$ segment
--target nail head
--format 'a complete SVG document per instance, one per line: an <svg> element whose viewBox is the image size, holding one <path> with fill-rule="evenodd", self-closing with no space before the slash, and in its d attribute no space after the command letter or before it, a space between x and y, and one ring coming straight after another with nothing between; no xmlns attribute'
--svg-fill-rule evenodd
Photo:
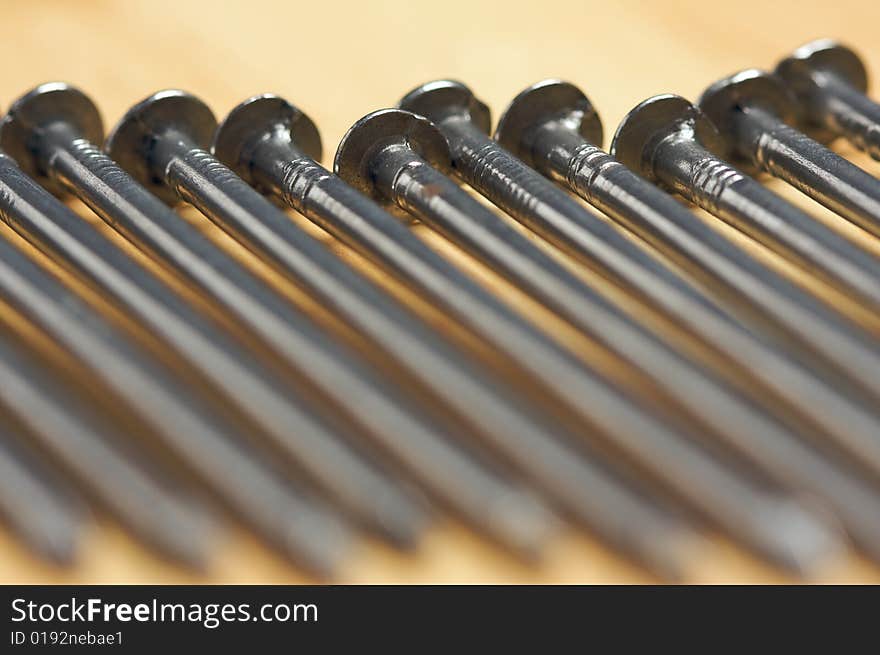
<svg viewBox="0 0 880 655"><path fill-rule="evenodd" d="M213 136L213 153L221 161L250 183L253 182L247 151L263 139L275 134L287 139L307 156L317 161L321 161L323 148L319 131L314 122L303 112L282 98L272 94L261 94L250 98L236 106L218 126Z"/></svg>
<svg viewBox="0 0 880 655"><path fill-rule="evenodd" d="M399 109L385 109L368 114L355 123L347 132L340 143L334 161L334 169L340 177L366 195L382 200L387 201L375 188L370 171L372 157L383 148L396 144L405 145L435 168L447 172L451 167L451 155L447 141L437 127L425 117Z"/></svg>
<svg viewBox="0 0 880 655"><path fill-rule="evenodd" d="M83 138L99 146L103 142L104 128L100 113L95 105L85 93L65 83L55 82L40 85L16 100L0 123L0 147L17 162L24 172L36 179L46 188L59 197L67 194L66 190L51 178L41 165L34 144L34 139L40 129L53 123L62 122L70 125L75 132Z"/></svg>
<svg viewBox="0 0 880 655"><path fill-rule="evenodd" d="M530 149L527 142L527 133L533 128L550 121L561 120L571 125L584 139L597 146L601 147L603 140L603 128L600 118L585 94L573 84L559 80L552 79L539 82L525 89L516 96L499 119L494 138L503 146L528 164L532 166Z"/></svg>
<svg viewBox="0 0 880 655"><path fill-rule="evenodd" d="M487 134L491 133L491 114L489 108L475 97L472 91L463 83L452 80L438 80L422 85L411 91L403 97L398 106L403 109L425 117L437 123L451 116L458 116L471 121L483 132Z"/></svg>
<svg viewBox="0 0 880 655"><path fill-rule="evenodd" d="M152 95L133 106L116 125L106 140L105 150L109 156L146 188L169 204L176 204L179 200L176 193L153 173L150 157L155 140L160 135L172 130L187 137L200 148L209 149L212 135L216 127L216 119L208 106L193 95L180 90L165 90Z"/></svg>
<svg viewBox="0 0 880 655"><path fill-rule="evenodd" d="M841 79L863 94L867 91L868 83L867 71L861 59L853 50L831 39L820 39L801 46L777 65L775 72L784 81L799 100L808 106L815 93L820 91L813 74L817 72L827 72ZM840 135L816 122L805 118L801 127L810 137L824 144L831 143Z"/></svg>
<svg viewBox="0 0 880 655"><path fill-rule="evenodd" d="M677 125L689 124L693 130L694 138L704 147L715 154L726 153L725 142L709 119L692 103L683 97L671 94L664 94L651 97L639 104L628 113L618 127L612 140L610 152L619 161L649 180L657 182L651 163L652 147L659 139L675 130Z"/></svg>
<svg viewBox="0 0 880 655"><path fill-rule="evenodd" d="M784 122L791 125L799 124L800 118L796 101L780 79L774 75L757 69L749 69L717 81L708 87L703 93L697 103L699 107L709 118L725 138L729 140L732 129L731 122L738 110L749 107L760 107L770 112ZM736 164L751 174L757 172L757 168L747 157L737 157ZM733 150L733 143L728 146Z"/></svg>

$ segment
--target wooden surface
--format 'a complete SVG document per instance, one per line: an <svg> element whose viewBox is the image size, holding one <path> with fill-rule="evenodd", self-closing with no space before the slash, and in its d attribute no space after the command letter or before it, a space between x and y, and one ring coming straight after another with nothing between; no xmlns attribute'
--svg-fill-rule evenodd
<svg viewBox="0 0 880 655"><path fill-rule="evenodd" d="M631 106L655 93L674 92L693 98L713 79L745 67L771 67L777 58L803 42L825 35L845 39L864 56L871 72L880 77L880 4L873 2L589 2L582 0L543 3L515 0L501 3L450 1L439 3L386 1L330 3L265 2L254 0L244 3L132 1L57 2L3 3L0 53L6 63L0 89L2 107L39 82L57 80L70 81L95 97L109 126L135 101L160 88L180 87L201 95L220 115L246 96L265 91L278 92L306 110L321 128L328 161L347 126L366 112L390 105L414 85L433 78L454 77L469 83L496 113L524 86L545 77L567 78L582 87L600 111L608 137ZM345 582L640 582L652 579L585 536L563 536L539 568L527 567L506 557L454 524L442 524L429 535L418 554L402 556L371 542L362 543L339 579ZM157 560L100 518L84 543L80 565L64 572L35 561L0 530L0 582L227 582L280 583L308 581L245 534L233 531L218 546L215 560L205 574L192 574ZM689 582L782 582L788 579L721 540L710 540L695 553ZM817 581L880 582L880 570L852 555L832 564ZM781 184L771 185L853 239L868 243L864 235ZM762 258L807 284L797 272L738 236ZM879 334L878 322L851 305L843 306ZM460 253L420 230L430 242L470 267ZM838 149L877 173L880 166L840 145ZM510 294L493 276L474 269L486 283ZM194 211L185 216L211 232ZM86 219L98 223L84 208L75 204ZM868 245L880 253L880 240ZM356 261L337 244L332 247Z"/></svg>

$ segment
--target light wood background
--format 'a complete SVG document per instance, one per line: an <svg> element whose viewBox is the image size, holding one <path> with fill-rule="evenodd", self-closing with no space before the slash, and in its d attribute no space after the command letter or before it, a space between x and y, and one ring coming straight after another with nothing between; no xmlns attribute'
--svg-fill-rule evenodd
<svg viewBox="0 0 880 655"><path fill-rule="evenodd" d="M479 2L455 0L440 2L302 2L114 1L74 2L60 0L23 3L3 2L0 54L6 63L0 86L0 106L39 83L56 79L73 83L94 96L109 126L134 102L160 88L181 87L201 95L221 115L245 96L272 90L304 108L322 129L327 160L350 123L371 110L392 105L403 92L426 80L449 76L466 81L498 113L523 86L547 77L566 78L582 86L600 112L609 136L623 115L636 103L655 93L675 92L694 99L706 84L723 75L751 66L771 67L778 57L804 42L824 35L845 39L864 56L871 72L880 77L880 3L865 1L731 2L596 2L583 0ZM369 541L362 544L338 579L348 583L544 582L565 583L648 582L652 579L585 536L562 537L541 567L526 568L451 523L437 526L416 555L402 556ZM245 534L233 531L218 545L217 555L206 574L193 574L157 560L100 518L86 537L79 566L63 572L34 560L0 529L0 583L190 582L281 583L309 581ZM789 580L723 541L711 540L694 556L689 582L785 582ZM841 559L816 579L825 582L880 582L880 570L854 556ZM850 237L868 244L864 235L782 185L770 184ZM839 144L838 149L877 173L880 166ZM877 321L849 305L844 308L879 333ZM748 243L760 257L797 277L797 272ZM467 259L446 245L420 231L436 245L467 265ZM500 284L486 273L474 270L490 284ZM188 210L185 216L199 224L199 215ZM76 204L86 220L97 220ZM868 245L880 253L880 241Z"/></svg>

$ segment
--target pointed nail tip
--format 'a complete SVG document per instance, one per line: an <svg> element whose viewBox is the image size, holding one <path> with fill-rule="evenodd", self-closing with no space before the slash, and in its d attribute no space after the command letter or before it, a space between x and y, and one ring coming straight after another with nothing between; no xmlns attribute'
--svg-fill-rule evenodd
<svg viewBox="0 0 880 655"><path fill-rule="evenodd" d="M675 585L684 583L686 575L686 568L681 562L676 559L665 560L652 555L637 558L636 564L642 567L661 584L666 584Z"/></svg>
<svg viewBox="0 0 880 655"><path fill-rule="evenodd" d="M81 514L73 511L68 514L57 514L53 517L49 516L38 517L25 528L24 539L34 554L56 565L66 567L75 564L81 548L81 543L84 539L88 523Z"/></svg>
<svg viewBox="0 0 880 655"><path fill-rule="evenodd" d="M383 501L376 503L374 521L374 526L379 535L396 548L407 551L415 550L420 544L424 535L433 522L433 515L426 502L401 491L387 496Z"/></svg>
<svg viewBox="0 0 880 655"><path fill-rule="evenodd" d="M178 563L196 571L208 571L213 545L222 538L222 531L220 522L206 506L191 498L175 500L166 509L155 533L158 547Z"/></svg>
<svg viewBox="0 0 880 655"><path fill-rule="evenodd" d="M354 536L348 527L340 520L329 514L311 517L309 521L310 525L304 529L303 522L294 518L283 536L283 546L285 554L313 575L322 580L334 579L342 564L353 550L355 541Z"/></svg>
<svg viewBox="0 0 880 655"><path fill-rule="evenodd" d="M505 493L496 501L494 509L487 519L486 526L492 534L496 538L522 558L531 562L537 562L541 560L548 545L561 529L561 521L548 507L531 492L520 490L512 490Z"/></svg>
<svg viewBox="0 0 880 655"><path fill-rule="evenodd" d="M56 533L41 541L36 547L41 556L55 564L64 567L70 567L76 564L80 550L79 540L79 536L73 533L62 535Z"/></svg>
<svg viewBox="0 0 880 655"><path fill-rule="evenodd" d="M428 517L403 520L385 521L380 529L387 540L392 546L402 551L413 552L419 548L432 521Z"/></svg>
<svg viewBox="0 0 880 655"><path fill-rule="evenodd" d="M680 527L667 529L660 535L650 540L648 547L642 550L642 558L645 566L666 584L681 584L686 580L690 562L694 561L697 553L705 547L707 541L701 536L692 530Z"/></svg>
<svg viewBox="0 0 880 655"><path fill-rule="evenodd" d="M206 572L209 568L210 556L212 551L211 542L200 539L193 539L182 541L178 539L176 543L169 546L168 551L176 560L188 568L200 572Z"/></svg>
<svg viewBox="0 0 880 655"><path fill-rule="evenodd" d="M762 538L768 555L779 565L789 572L801 578L810 578L831 562L844 556L849 551L845 538L841 531L795 502L789 501L782 501L762 512Z"/></svg>
<svg viewBox="0 0 880 655"><path fill-rule="evenodd" d="M858 552L868 560L876 565L880 566L880 540L874 539L868 540L857 536L853 538L855 547Z"/></svg>

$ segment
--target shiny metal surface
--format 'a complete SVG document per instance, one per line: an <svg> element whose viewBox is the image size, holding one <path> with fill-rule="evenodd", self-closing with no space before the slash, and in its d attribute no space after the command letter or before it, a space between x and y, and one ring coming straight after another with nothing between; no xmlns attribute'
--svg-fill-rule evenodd
<svg viewBox="0 0 880 655"><path fill-rule="evenodd" d="M246 348L205 317L158 278L50 196L28 182L8 159L0 155L0 176L11 191L39 210L34 212L0 211L0 218L50 256L76 271L160 338L200 373L265 434L267 442L300 473L304 472L359 521L398 545L416 542L426 520L422 508L394 481L392 476L349 445L351 427L328 420L328 413L302 399L302 392L261 364ZM133 207L123 199L138 194L135 182L116 166L79 129L80 122L68 107L91 108L89 123L100 125L97 109L76 89L59 85L43 85L15 102L0 127L0 143L15 144L30 143L29 169L44 170L58 189L67 188L116 222ZM300 353L309 345L296 347Z"/></svg>
<svg viewBox="0 0 880 655"><path fill-rule="evenodd" d="M708 286L717 288L718 298L739 320L773 339L776 346L808 362L818 357L845 375L851 370L875 370L880 363L876 349L871 346L872 337L806 292L754 258L709 227L674 199L600 149L589 137L601 140L601 124L587 97L570 83L551 80L534 85L518 95L500 120L496 135L498 141L556 183L573 191L663 252ZM702 125L679 100L671 98L640 106L639 112L631 115L614 141L625 161L650 179L657 180L651 152L658 153L666 126L685 120L692 134L715 147L712 126ZM724 186L717 181L723 176L703 167L711 187L724 194ZM702 206L717 213L723 210L723 201L713 201L704 195ZM868 388L877 381L877 375L867 374ZM649 143L657 150L650 151L642 144ZM658 121L666 110L669 114Z"/></svg>
<svg viewBox="0 0 880 655"><path fill-rule="evenodd" d="M612 149L620 152L624 163L636 167L642 175L681 195L735 227L765 242L788 241L799 244L803 251L810 254L810 270L814 272L822 268L837 270L854 277L868 290L875 288L861 269L845 258L822 248L799 227L817 225L815 220L725 162L714 153L723 147L707 118L695 107L679 96L657 96L642 103L631 112L618 129ZM880 351L872 338L804 299L803 294L789 292L789 285L774 284L766 289L759 283L748 285L749 296L761 301L762 309L800 343L801 350L819 356L831 373L875 399L880 399ZM749 282L740 275L734 282Z"/></svg>
<svg viewBox="0 0 880 655"><path fill-rule="evenodd" d="M779 63L773 72L783 80L797 99L801 110L799 127L810 137L824 144L830 143L843 135L854 145L876 159L880 159L880 104L873 102L866 94L868 87L868 75L864 63L854 50L832 39L818 39L800 47Z"/></svg>
<svg viewBox="0 0 880 655"><path fill-rule="evenodd" d="M748 385L758 384L767 392L809 418L875 475L880 474L880 445L874 436L880 432L880 419L863 406L842 395L803 368L736 325L677 285L666 282L671 273L657 274L657 262L649 268L641 264L646 255L613 228L584 209L564 192L488 138L488 110L461 82L441 81L424 85L404 98L401 105L434 120L450 142L455 173L515 218L576 259L602 275L634 289L639 298L671 316L681 327L726 360L724 371L735 370L749 379Z"/></svg>
<svg viewBox="0 0 880 655"><path fill-rule="evenodd" d="M200 399L145 350L134 345L131 340L5 240L0 238L0 298L20 312L72 355L114 393L115 397L152 428L153 434L170 453L243 521L279 550L312 572L329 576L345 552L348 532L332 512L296 490L277 476L273 467L246 445L248 437L238 434L217 416L215 409ZM24 209L28 207L18 198L17 207Z"/></svg>
<svg viewBox="0 0 880 655"><path fill-rule="evenodd" d="M401 110L380 110L363 117L348 131L334 158L336 171L350 184L382 203L396 205L446 237L507 278L512 283L611 350L662 387L684 411L699 419L710 435L745 455L752 463L784 485L811 492L827 501L868 551L880 556L880 533L869 509L880 497L869 485L851 478L852 472L804 443L800 435L778 423L704 369L688 361L624 315L555 260L445 176L451 165L451 154L444 138L430 121ZM635 178L666 201L678 204L640 178ZM642 193L643 200L653 199L654 194ZM637 196L641 186L632 183ZM531 146L540 148L536 137Z"/></svg>
<svg viewBox="0 0 880 655"><path fill-rule="evenodd" d="M401 365L425 388L463 417L481 439L547 493L572 517L591 526L606 538L626 542L633 553L668 573L676 564L667 560L666 537L658 536L679 530L667 516L627 488L614 476L571 447L548 438L547 428L498 394L492 382L458 350L453 348L385 293L374 286L300 230L287 217L203 151L196 131L158 141L156 155L169 157L157 169L167 171L166 181L244 244L274 262L319 301L346 320ZM259 133L266 125L254 120L241 121L241 110L253 119L252 109L261 112L278 108L276 100L260 98L237 109L217 133L218 152L226 152L225 146L244 137L237 134L243 125ZM321 185L312 187L325 206L344 213L348 205L336 196L324 195ZM303 164L308 182L310 170L319 181L331 175L309 160ZM298 119L296 112L285 112L285 118ZM476 498L475 509L487 501L483 498ZM159 123L156 136L166 133ZM511 517L509 530L519 524ZM640 515L636 521L622 519ZM142 159L152 155L141 152Z"/></svg>
<svg viewBox="0 0 880 655"><path fill-rule="evenodd" d="M874 235L880 235L880 180L845 159L793 127L798 125L798 108L793 97L779 78L761 71L750 69L716 82L705 90L698 103L732 145L735 163L748 171L762 171L779 177L818 202ZM871 270L876 290L880 278L876 262ZM823 238L830 247L832 234ZM819 239L821 234L813 232L812 237Z"/></svg>
<svg viewBox="0 0 880 655"><path fill-rule="evenodd" d="M581 419L590 436L610 445L676 494L679 500L710 518L731 534L772 558L780 558L792 566L797 557L776 539L788 539L778 532L768 541L764 519L743 521L742 507L775 504L775 500L651 415L589 369L420 241L398 221L334 177L297 149L283 123L284 101L268 99L279 107L279 117L254 130L257 136L237 152L247 153L237 166L250 172L264 188L269 189L422 295L429 298L508 359ZM285 113L301 121L302 113L290 107ZM227 144L219 137L217 152L225 152ZM173 167L170 161L158 165L160 171ZM191 191L197 184L192 181L185 185ZM273 222L264 212L263 223ZM715 493L723 485L727 491ZM178 151L177 159L187 155Z"/></svg>
<svg viewBox="0 0 880 655"><path fill-rule="evenodd" d="M0 412L0 519L32 553L57 565L68 566L75 563L83 536L90 519L83 503L74 490L45 463L39 453L24 447L25 440L14 426Z"/></svg>
<svg viewBox="0 0 880 655"><path fill-rule="evenodd" d="M705 225L686 209L601 150L601 123L585 95L569 83L550 80L529 87L517 97L499 121L496 139L548 177L590 202L688 269L698 279L706 279L722 288L719 302L736 303L735 315L744 322L777 334L779 347L788 347L793 337L801 342L801 351L824 353L833 361L847 333L857 332L856 328L842 317ZM648 114L666 103L670 112L669 123L688 114L677 114L669 100L650 105L643 105L638 120L627 120L625 133L615 140L615 146L627 162L643 172L645 152L641 144L661 133L665 120L648 129ZM695 124L694 134L716 147L712 127ZM861 334L853 334L855 357L863 347L857 342L870 338ZM522 115L530 116L533 122L523 124ZM708 208L716 206L707 200L704 204ZM647 177L656 179L649 170Z"/></svg>

